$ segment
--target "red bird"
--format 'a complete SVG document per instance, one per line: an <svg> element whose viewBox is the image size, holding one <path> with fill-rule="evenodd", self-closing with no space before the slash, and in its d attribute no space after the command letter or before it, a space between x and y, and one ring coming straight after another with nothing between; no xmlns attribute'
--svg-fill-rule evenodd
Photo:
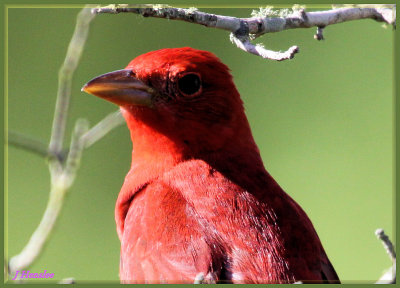
<svg viewBox="0 0 400 288"><path fill-rule="evenodd" d="M246 117L241 99L227 67L213 53L187 48L174 48L150 52L136 58L124 69L102 75L89 82L81 89L119 105L130 131L133 146L131 166L117 200L115 214L118 234L121 241L120 278L123 283L191 283L202 275L205 283L292 283L298 281L305 283L339 283L339 279L326 254L310 220L302 209L275 181L265 169Z"/></svg>

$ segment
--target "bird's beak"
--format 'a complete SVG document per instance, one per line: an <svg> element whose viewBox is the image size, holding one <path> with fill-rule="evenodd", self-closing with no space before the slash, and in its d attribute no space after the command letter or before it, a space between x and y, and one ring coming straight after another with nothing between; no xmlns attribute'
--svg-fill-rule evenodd
<svg viewBox="0 0 400 288"><path fill-rule="evenodd" d="M82 87L81 91L97 96L121 106L129 105L152 106L152 100L155 93L154 89L148 86L141 81L134 77L133 71L127 69L123 69L104 74L91 80Z"/></svg>

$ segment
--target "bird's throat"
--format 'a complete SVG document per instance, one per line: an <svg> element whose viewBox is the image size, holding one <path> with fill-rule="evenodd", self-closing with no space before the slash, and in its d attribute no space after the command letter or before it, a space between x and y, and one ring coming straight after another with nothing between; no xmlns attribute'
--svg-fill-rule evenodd
<svg viewBox="0 0 400 288"><path fill-rule="evenodd" d="M132 170L136 167L142 169L146 167L151 167L156 170L164 170L180 162L184 156L183 148L178 143L156 129L155 129L150 120L144 122L142 115L139 116L124 108L120 109L127 123L127 125L130 131L132 143ZM144 115L149 118L151 117L152 111L145 111Z"/></svg>
<svg viewBox="0 0 400 288"><path fill-rule="evenodd" d="M131 134L132 144L132 161L130 173L135 174L142 179L153 179L172 169L176 165L184 161L195 159L204 161L230 179L234 182L239 182L236 178L245 179L253 179L247 183L237 183L252 190L251 185L259 185L258 180L268 186L268 182L275 182L265 169L258 149L253 139L250 128L247 121L244 117L240 119L242 130L238 129L231 129L237 134L233 134L234 141L225 141L226 144L214 150L196 150L196 148L189 147L179 139L174 139L173 136L163 133L152 124L156 122L160 124L160 119L156 119L158 117L156 113L152 116L152 111L134 111L137 113L122 108L121 111L125 118ZM235 177L238 175L243 175L243 173L249 174L244 177ZM234 167L239 167L241 171L236 171ZM253 171L257 171L257 175L251 175ZM151 117L155 118L153 123ZM147 117L144 122L143 117ZM179 126L174 129L180 129Z"/></svg>

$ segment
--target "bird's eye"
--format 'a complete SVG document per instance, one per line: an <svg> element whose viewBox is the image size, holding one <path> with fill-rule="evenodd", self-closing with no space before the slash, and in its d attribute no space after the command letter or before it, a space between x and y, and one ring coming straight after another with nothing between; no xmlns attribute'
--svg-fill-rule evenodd
<svg viewBox="0 0 400 288"><path fill-rule="evenodd" d="M188 73L184 75L178 80L178 87L181 93L186 96L194 96L201 92L201 80L198 74L194 73Z"/></svg>

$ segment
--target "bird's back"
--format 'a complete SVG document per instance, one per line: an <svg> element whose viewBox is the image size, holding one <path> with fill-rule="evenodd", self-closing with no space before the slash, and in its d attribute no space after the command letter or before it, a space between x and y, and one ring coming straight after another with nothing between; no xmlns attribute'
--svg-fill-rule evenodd
<svg viewBox="0 0 400 288"><path fill-rule="evenodd" d="M201 159L181 162L170 170L142 185L130 200L129 208L124 219L125 228L121 236L121 279L129 283L192 283L198 273L203 273L208 281L235 283L292 283L297 281L310 282L337 282L338 278L323 249L319 239L310 221L305 213L279 186L265 170L263 174L265 178L264 186L256 187L250 192L234 182L233 178L221 173Z"/></svg>

